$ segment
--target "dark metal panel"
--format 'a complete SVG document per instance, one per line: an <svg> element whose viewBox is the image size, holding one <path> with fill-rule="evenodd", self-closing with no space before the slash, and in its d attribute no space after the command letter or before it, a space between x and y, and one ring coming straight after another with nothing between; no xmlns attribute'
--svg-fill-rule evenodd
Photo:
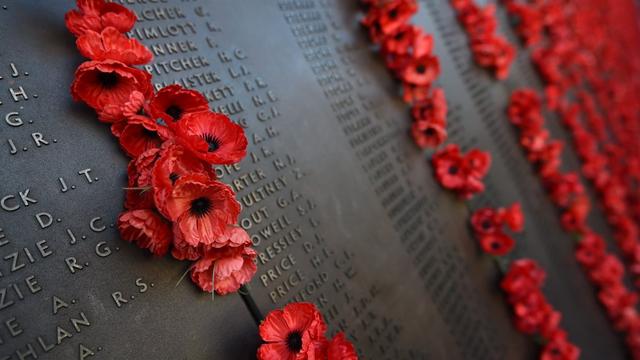
<svg viewBox="0 0 640 360"><path fill-rule="evenodd" d="M259 254L257 275L248 289L263 313L297 299L316 302L327 318L331 331L346 330L366 359L517 359L535 356L531 340L516 334L497 286L498 276L492 262L479 254L467 228L468 208L434 184L428 164L406 137L409 117L392 81L357 23L359 12L355 1L327 0L231 1L126 1L142 19L130 35L143 41L156 54L150 69L158 86L176 81L198 89L209 98L212 109L225 112L248 129L250 156L238 166L217 169L223 180L234 186L244 207L241 223L252 235ZM29 148L14 155L1 151L0 196L30 189L38 203L11 213L0 210L0 226L11 242L0 248L2 257L26 247L35 254L37 242L44 238L55 253L11 274L5 260L1 289L35 274L44 290L0 311L2 322L16 315L26 332L13 338L0 325L0 354L12 353L43 332L55 337L56 323L75 332L67 319L84 309L93 323L41 358L77 357L79 343L103 350L95 358L250 358L257 346L256 328L238 296L211 299L197 292L187 280L174 287L186 266L170 259L153 259L118 239L116 230L108 227L121 207L126 162L115 141L89 111L71 102L68 89L75 66L81 61L61 20L70 2L6 2L10 9L0 12L0 63L5 79L0 81L0 115L24 110L24 119L35 121L16 128L0 123L1 138ZM446 1L423 1L415 22L433 34L444 72L439 80L449 96L451 138L465 147L477 146L492 152L495 161L487 180L488 193L472 201L472 206L501 205L520 199L527 215L526 231L519 239L517 254L537 258L550 273L545 292L562 314L571 339L583 349L584 358L623 358L623 351L572 256L571 241L560 229L553 210L516 144L516 137L503 115L508 93L515 87L537 81L523 54L507 84L497 84L471 64L465 40ZM51 296L78 301L52 317ZM51 213L55 224L39 230L33 215L45 211ZM30 100L14 102L6 88L22 85ZM34 148L30 133L37 131L58 142ZM118 309L110 296L117 291L137 297ZM90 230L88 221L101 215L108 229L99 233ZM95 245L104 240L114 253L104 258L96 255ZM74 256L83 269L70 276L65 259ZM10 61L31 74L11 79ZM77 189L60 193L58 176ZM155 285L140 294L135 280ZM91 167L92 183L78 172ZM70 229L78 238L73 246L65 229Z"/></svg>

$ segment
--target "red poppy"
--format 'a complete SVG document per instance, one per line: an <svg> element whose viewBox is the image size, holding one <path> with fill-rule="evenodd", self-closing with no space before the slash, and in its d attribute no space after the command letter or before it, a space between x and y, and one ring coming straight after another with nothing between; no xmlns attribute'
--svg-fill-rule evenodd
<svg viewBox="0 0 640 360"><path fill-rule="evenodd" d="M243 238L246 240L241 246L228 246L221 248L212 248L204 252L203 257L195 262L191 275L192 280L204 291L209 292L215 291L218 295L225 295L229 293L237 291L242 285L248 283L256 272L257 268L255 262L257 254L250 246L251 242L246 232Z"/></svg>
<svg viewBox="0 0 640 360"><path fill-rule="evenodd" d="M591 203L589 197L585 195L580 195L573 199L570 205L565 208L561 216L561 224L566 231L572 231L582 233L587 230L587 223L586 225L587 218L591 209Z"/></svg>
<svg viewBox="0 0 640 360"><path fill-rule="evenodd" d="M440 66L438 58L435 56L430 54L426 54L420 57L411 58L402 69L399 69L399 76L402 81L409 84L421 86L429 86L436 78L440 72Z"/></svg>
<svg viewBox="0 0 640 360"><path fill-rule="evenodd" d="M562 162L561 156L564 146L564 142L559 140L553 140L547 142L540 150L534 151L530 151L528 154L528 159L531 163L535 164L540 175L544 178L555 175L559 169Z"/></svg>
<svg viewBox="0 0 640 360"><path fill-rule="evenodd" d="M538 332L546 317L551 308L544 296L538 288L521 296L516 299L510 299L515 317L514 322L517 329L521 332L527 334L533 334Z"/></svg>
<svg viewBox="0 0 640 360"><path fill-rule="evenodd" d="M532 128L539 129L542 125L543 119L540 115L541 111L541 102L539 97L535 90L524 88L514 91L511 95L507 112L510 122L516 126L522 128Z"/></svg>
<svg viewBox="0 0 640 360"><path fill-rule="evenodd" d="M123 128L119 138L121 147L130 157L136 157L149 149L160 148L163 142L171 137L169 130L165 127L158 124L150 118L143 116L135 116L129 120L124 128Z"/></svg>
<svg viewBox="0 0 640 360"><path fill-rule="evenodd" d="M362 21L363 25L368 28L371 40L375 43L380 43L383 39L399 30L418 10L416 0L394 0L392 1L387 1L369 9L365 17Z"/></svg>
<svg viewBox="0 0 640 360"><path fill-rule="evenodd" d="M496 256L503 256L510 252L513 248L516 242L509 236L501 232L497 232L495 233L491 233L480 235L478 240L483 251L488 254Z"/></svg>
<svg viewBox="0 0 640 360"><path fill-rule="evenodd" d="M125 209L149 209L154 208L153 193L151 186L151 173L160 154L160 149L156 148L151 148L130 161L127 169L128 175L128 186L126 190L125 205Z"/></svg>
<svg viewBox="0 0 640 360"><path fill-rule="evenodd" d="M342 332L339 332L329 341L327 349L327 360L357 360L358 356L352 343L347 340Z"/></svg>
<svg viewBox="0 0 640 360"><path fill-rule="evenodd" d="M550 340L544 347L540 356L540 360L576 360L579 358L580 352L579 348L569 342L566 338L566 334L562 331L558 331Z"/></svg>
<svg viewBox="0 0 640 360"><path fill-rule="evenodd" d="M604 259L606 246L602 238L594 232L589 231L582 236L575 250L575 256L578 262L587 269L592 269Z"/></svg>
<svg viewBox="0 0 640 360"><path fill-rule="evenodd" d="M549 132L545 129L536 129L524 128L520 133L520 144L527 152L531 152L535 153L540 152L544 150L550 136Z"/></svg>
<svg viewBox="0 0 640 360"><path fill-rule="evenodd" d="M463 158L460 152L458 145L454 144L449 144L434 154L431 160L435 170L436 179L445 189L457 189L463 187L466 180L462 170L463 166Z"/></svg>
<svg viewBox="0 0 640 360"><path fill-rule="evenodd" d="M176 181L171 193L166 200L166 210L170 219L176 223L176 229L188 244L192 246L198 246L199 244L212 245L221 240L227 225L235 224L241 209L240 205L235 199L235 195L229 186L202 174L187 174Z"/></svg>
<svg viewBox="0 0 640 360"><path fill-rule="evenodd" d="M119 61L127 65L136 65L145 64L151 61L153 57L152 53L142 44L138 40L129 38L113 27L108 27L100 32L90 30L79 36L76 42L77 47L82 56L96 61L111 60Z"/></svg>
<svg viewBox="0 0 640 360"><path fill-rule="evenodd" d="M460 4L455 8L458 12L458 18L460 22L464 27L469 37L473 39L480 37L484 37L494 33L497 26L497 21L495 17L495 4L489 4L481 8L470 1L465 4Z"/></svg>
<svg viewBox="0 0 640 360"><path fill-rule="evenodd" d="M503 38L498 36L490 36L472 40L471 48L476 62L483 67L491 68L494 72L495 77L501 80L507 78L511 64L515 57L515 48Z"/></svg>
<svg viewBox="0 0 640 360"><path fill-rule="evenodd" d="M135 13L121 5L110 2L106 2L103 0L77 0L77 5L80 10L71 10L65 14L65 23L68 30L76 36L80 36L84 34L88 31L94 31L99 32L108 27L113 27L123 33L130 31L134 26L136 19Z"/></svg>
<svg viewBox="0 0 640 360"><path fill-rule="evenodd" d="M506 224L511 230L515 232L521 232L524 226L524 217L520 203L516 202L507 208L500 208L497 212L497 216L500 222Z"/></svg>
<svg viewBox="0 0 640 360"><path fill-rule="evenodd" d="M431 160L435 170L435 176L438 181L444 188L456 191L460 197L468 199L476 193L484 190L484 186L481 180L486 174L490 165L490 157L488 153L473 149L463 156L460 154L460 150L456 144L449 144L444 148L435 153Z"/></svg>
<svg viewBox="0 0 640 360"><path fill-rule="evenodd" d="M186 89L180 85L176 84L172 84L159 90L152 99L149 104L149 112L152 118L156 119L160 118L164 120L167 125L172 126L176 122L182 119L185 115L196 112L208 111L209 107L207 99L199 92L194 90Z"/></svg>
<svg viewBox="0 0 640 360"><path fill-rule="evenodd" d="M431 89L430 85L426 86L422 85L416 85L403 82L402 85L402 98L405 103L411 104L426 101L430 98Z"/></svg>
<svg viewBox="0 0 640 360"><path fill-rule="evenodd" d="M178 139L184 146L196 156L210 164L231 164L239 162L246 155L247 141L242 127L234 123L225 115L208 111L207 112L191 113L184 116L176 128Z"/></svg>
<svg viewBox="0 0 640 360"><path fill-rule="evenodd" d="M172 235L170 226L161 216L151 209L143 209L139 210L132 210L124 212L118 217L118 228L122 239L131 242L135 242L139 247L148 249L155 255L162 256L167 253L171 242Z"/></svg>
<svg viewBox="0 0 640 360"><path fill-rule="evenodd" d="M187 152L181 145L164 143L163 150L152 172L151 183L153 187L153 198L158 211L168 218L169 216L166 207L166 201L173 189L175 182L182 177L189 174L202 174L213 180L217 178L214 170L211 166Z"/></svg>
<svg viewBox="0 0 640 360"><path fill-rule="evenodd" d="M447 108L447 104L444 91L441 87L433 89L430 97L422 101L416 103L412 106L411 113L414 120L420 120L433 121L444 124L446 127Z"/></svg>
<svg viewBox="0 0 640 360"><path fill-rule="evenodd" d="M126 124L126 120L138 115L144 115L144 108L146 101L145 95L138 91L132 91L129 95L128 100L121 104L106 104L102 110L97 114L100 121L108 123L115 123L122 122L121 126L122 130ZM117 137L119 137L118 133Z"/></svg>
<svg viewBox="0 0 640 360"><path fill-rule="evenodd" d="M106 105L121 105L128 101L131 93L134 91L139 91L146 97L152 94L151 75L147 72L126 65L120 62L109 60L103 61L88 61L81 64L76 71L74 80L71 86L71 91L73 98L77 101L82 101L99 112L104 109Z"/></svg>
<svg viewBox="0 0 640 360"><path fill-rule="evenodd" d="M411 134L414 142L420 149L431 148L435 148L443 144L447 137L446 124L436 121L414 120L411 129Z"/></svg>
<svg viewBox="0 0 640 360"><path fill-rule="evenodd" d="M278 309L270 312L260 325L259 332L262 339L266 343L260 346L257 356L259 360L278 360L282 359L295 360L304 360L308 359L310 354L315 354L315 348L314 343L325 340L324 335L326 331L326 326L321 315L313 304L307 303L292 303L285 306L282 310Z"/></svg>
<svg viewBox="0 0 640 360"><path fill-rule="evenodd" d="M381 51L384 57L394 55L419 57L431 53L433 46L433 39L431 35L426 33L420 28L416 26L408 24L404 24L397 29L397 31L384 38Z"/></svg>
<svg viewBox="0 0 640 360"><path fill-rule="evenodd" d="M472 149L464 156L463 163L463 167L467 170L469 175L479 179L485 176L489 169L491 162L491 157L489 153L476 149Z"/></svg>
<svg viewBox="0 0 640 360"><path fill-rule="evenodd" d="M546 275L543 269L534 261L530 259L520 259L512 262L507 272L503 278L500 285L503 290L509 295L510 299L516 299L526 295L540 288L544 282Z"/></svg>
<svg viewBox="0 0 640 360"><path fill-rule="evenodd" d="M518 34L524 41L527 46L531 46L537 44L542 38L544 27L543 17L539 10L535 8L535 4L528 4L518 3L514 1L509 1L507 4L507 11L518 18L518 24L516 31Z"/></svg>
<svg viewBox="0 0 640 360"><path fill-rule="evenodd" d="M195 260L199 259L209 251L217 249L227 248L231 247L235 248L249 246L251 241L248 233L241 228L235 225L227 225L222 235L218 237L215 243L209 244L201 244L194 246L184 241L184 238L181 233L177 228L174 228L174 247L172 250L172 256L179 260Z"/></svg>
<svg viewBox="0 0 640 360"><path fill-rule="evenodd" d="M501 229L502 224L496 211L491 208L480 208L473 213L471 217L471 225L475 233L481 235L492 234L502 230Z"/></svg>
<svg viewBox="0 0 640 360"><path fill-rule="evenodd" d="M604 284L602 285L613 284L619 282L623 275L624 271L623 265L618 258L611 254L607 254L589 273L591 279L598 284Z"/></svg>

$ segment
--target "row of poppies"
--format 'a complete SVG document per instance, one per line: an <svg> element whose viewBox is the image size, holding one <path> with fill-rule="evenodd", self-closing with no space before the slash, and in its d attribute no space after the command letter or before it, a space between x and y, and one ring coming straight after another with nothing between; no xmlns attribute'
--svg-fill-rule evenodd
<svg viewBox="0 0 640 360"><path fill-rule="evenodd" d="M438 58L432 52L433 43L432 37L419 28L408 23L410 18L417 10L417 2L413 0L362 0L366 13L363 23L368 29L372 41L378 46L387 66L402 83L403 99L410 104L413 121L411 133L415 143L421 148L437 148L446 141L446 101L443 89L430 87L439 73ZM541 289L545 276L543 269L531 259L521 259L512 262L503 277L501 285L513 310L517 329L525 334L535 334L545 340L540 356L543 360L559 354L566 359L576 359L580 350L568 341L566 333L560 326L561 314L549 304ZM472 1L452 1L460 20L471 39L472 52L481 65L492 69L498 78L506 78L514 53L513 47L495 33L496 25L493 4L483 9ZM435 177L442 187L454 192L462 199L470 199L473 195L484 191L483 179L490 167L491 158L489 153L474 148L463 154L457 144L449 144L435 151L431 158ZM501 265L508 261L503 257L513 250L515 241L506 229L515 232L521 231L525 223L520 205L516 203L507 208L481 208L474 212L471 218L471 228L483 252L498 258ZM428 50L431 67L429 79L420 85L420 91L416 91L415 77L409 75L429 73L420 71L425 64L414 57ZM502 42L489 57L482 58L482 49L489 49L488 42Z"/></svg>

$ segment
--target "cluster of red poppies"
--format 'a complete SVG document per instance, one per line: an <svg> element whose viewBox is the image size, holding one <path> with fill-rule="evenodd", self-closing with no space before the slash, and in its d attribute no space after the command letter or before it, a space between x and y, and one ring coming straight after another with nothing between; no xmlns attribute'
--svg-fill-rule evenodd
<svg viewBox="0 0 640 360"><path fill-rule="evenodd" d="M615 231L615 240L629 263L628 268L640 285L640 249L638 220L640 221L640 151L636 141L640 135L640 122L638 118L640 103L635 95L640 87L638 56L629 55L630 49L636 49L640 36L636 23L635 6L631 1L610 2L591 0L578 6L571 1L554 1L550 0L531 3L521 3L511 0L508 7L521 24L539 22L540 26L529 26L528 32L536 39L545 39L544 35L549 34L544 45L534 49L533 59L546 84L545 91L550 108L557 111L572 136L574 147L582 163L581 172L593 184L608 221Z"/></svg>
<svg viewBox="0 0 640 360"><path fill-rule="evenodd" d="M136 20L135 14L123 6L101 0L78 1L78 9L67 13L65 19L67 27L77 38L76 44L81 54L89 59L77 68L71 90L73 98L86 104L96 111L100 121L110 124L113 135L118 139L123 150L132 158L128 167L128 184L124 212L118 217L118 225L122 238L161 256L171 252L176 259L195 261L191 269L191 278L202 290L224 294L236 291L243 284L248 282L256 272L255 258L257 253L252 249L249 235L236 225L241 208L232 189L217 179L212 165L233 164L239 162L246 154L247 141L243 129L224 115L210 111L207 100L201 93L172 84L154 93L150 74L132 66L152 61L152 53L136 40L128 38L124 33L132 29Z"/></svg>
<svg viewBox="0 0 640 360"><path fill-rule="evenodd" d="M507 208L500 208L496 209L488 207L477 209L473 214L471 218L471 226L475 236L484 252L496 256L503 256L509 253L513 249L515 242L513 238L505 232L505 226L513 232L522 232L524 225L524 217L519 203L515 203Z"/></svg>
<svg viewBox="0 0 640 360"><path fill-rule="evenodd" d="M491 158L489 153L481 151L477 149L472 149L465 154L461 153L459 146L456 144L448 144L433 155L431 160L435 173L436 178L441 185L445 188L454 191L463 199L470 199L474 194L484 191L485 186L482 181L483 177L487 174L491 163Z"/></svg>
<svg viewBox="0 0 640 360"><path fill-rule="evenodd" d="M441 71L438 57L433 54L433 41L432 36L426 33L420 28L409 23L410 18L414 15L417 10L416 0L361 0L367 11L362 23L368 30L370 37L374 44L378 45L386 66L402 84L404 101L413 107L411 111L413 121L411 129L411 134L416 145L422 148L435 148L444 143L447 137L446 125L447 106L444 91L439 88L432 88L433 83Z"/></svg>
<svg viewBox="0 0 640 360"><path fill-rule="evenodd" d="M537 333L544 341L544 347L539 357L543 360L576 360L579 356L581 350L568 341L566 332L560 328L561 314L551 306L541 291L546 275L543 269L534 261L530 259L520 259L512 262L500 285L503 290L507 295L508 300L512 307L515 317L515 326L520 332L532 335Z"/></svg>
<svg viewBox="0 0 640 360"><path fill-rule="evenodd" d="M627 342L636 358L640 353L640 318L635 308L637 296L625 287L623 281L624 269L622 263L613 255L607 252L604 242L589 227L586 222L590 209L590 202L577 174L560 170L562 148L546 151L550 144L562 144L561 142L550 140L548 132L544 127L544 119L541 112L540 98L533 90L526 89L513 92L508 110L509 120L521 130L521 144L538 170L541 177L553 202L562 211L561 222L565 230L578 234L580 238L576 252L576 257L583 266L591 282L599 288L598 297L610 316L616 328L627 333Z"/></svg>
<svg viewBox="0 0 640 360"><path fill-rule="evenodd" d="M358 356L352 344L347 340L342 332L338 333L329 341L325 336L327 327L321 314L312 303L289 303L282 309L277 309L268 314L260 325L259 330L260 335L265 344L261 345L257 354L259 360L296 359L337 360L357 360Z"/></svg>
<svg viewBox="0 0 640 360"><path fill-rule="evenodd" d="M509 73L510 67L516 55L516 49L505 38L497 34L497 22L495 13L496 9L494 4L488 4L483 7L478 6L473 0L450 0L453 7L457 13L458 19L464 28L469 39L470 47L474 57L475 62L482 67L491 70L496 78L501 80L507 78Z"/></svg>

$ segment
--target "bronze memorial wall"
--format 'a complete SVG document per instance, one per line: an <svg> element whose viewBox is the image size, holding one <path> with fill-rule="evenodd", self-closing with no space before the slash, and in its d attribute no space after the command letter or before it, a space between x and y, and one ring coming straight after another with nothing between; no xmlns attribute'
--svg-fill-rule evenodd
<svg viewBox="0 0 640 360"><path fill-rule="evenodd" d="M252 359L259 344L257 318L292 301L312 301L324 314L331 332L345 330L364 359L517 359L534 357L533 344L513 329L508 308L498 289L497 270L492 260L481 256L467 226L469 210L453 196L441 190L433 180L431 167L407 136L409 114L397 94L397 86L379 60L358 21L362 15L356 0L119 0L136 12L139 20L130 34L152 50L155 59L143 68L152 74L156 89L174 82L203 92L213 110L224 113L245 128L249 142L248 155L240 165L216 167L217 175L236 191L243 209L239 224L249 232L258 254L258 272L244 293L212 298L187 281L179 281L189 265L174 260L158 259L120 239L114 222L122 208L127 161L107 129L88 108L72 101L69 90L75 68L82 61L64 24L64 13L75 5L70 1L0 0L0 200L0 359ZM463 148L480 147L494 154L484 193L471 200L474 207L521 201L527 221L514 254L535 258L550 274L543 292L563 315L563 326L582 349L583 359L624 359L622 340L615 334L573 256L570 236L562 231L554 209L518 145L504 112L510 92L521 85L542 86L521 48L508 81L498 83L472 63L465 35L447 1L423 0L414 22L433 35L442 70L439 83L449 95L449 136ZM517 42L501 7L497 8L502 33ZM610 233L597 210L589 223L605 235ZM554 137L567 138L558 121L547 119ZM577 156L567 150L565 161L577 168Z"/></svg>

